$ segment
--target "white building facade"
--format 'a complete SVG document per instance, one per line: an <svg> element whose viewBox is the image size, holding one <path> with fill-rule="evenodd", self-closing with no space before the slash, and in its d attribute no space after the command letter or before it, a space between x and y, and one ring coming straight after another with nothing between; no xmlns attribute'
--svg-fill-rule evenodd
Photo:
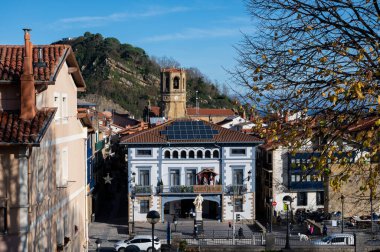
<svg viewBox="0 0 380 252"><path fill-rule="evenodd" d="M250 178L255 178L256 148L260 142L257 138L201 121L179 120L169 122L154 128L126 137L120 141L127 151L126 158L128 170L129 194L129 221L146 221L146 213L151 210L156 210L160 213L162 221L167 220L171 221L174 217L191 219L195 216L193 201L197 195L201 194L203 198L202 211L203 218L224 221L233 220L233 212L240 214L241 218L251 220L256 218L255 209L255 180Z"/></svg>
<svg viewBox="0 0 380 252"><path fill-rule="evenodd" d="M284 217L286 212L286 207L284 201L284 196L290 196L292 199L291 208L294 213L298 210L309 211L323 210L325 202L325 191L324 178L319 174L317 170L311 169L305 170L301 168L306 166L310 163L312 158L319 154L307 150L298 152L293 154L285 147L267 144L258 148L257 158L258 162L257 165L258 179L257 181L260 192L258 196L258 212L269 219L271 214L274 218L278 216Z"/></svg>

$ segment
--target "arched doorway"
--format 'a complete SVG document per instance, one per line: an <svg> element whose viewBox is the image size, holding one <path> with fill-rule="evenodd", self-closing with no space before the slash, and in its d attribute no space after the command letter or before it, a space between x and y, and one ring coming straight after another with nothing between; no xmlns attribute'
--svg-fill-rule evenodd
<svg viewBox="0 0 380 252"><path fill-rule="evenodd" d="M164 217L165 221L173 221L174 216L183 221L193 221L195 218L195 207L193 203L196 196L195 195L191 197L173 197L163 198L163 209L162 213ZM202 206L202 218L210 220L220 220L220 197L216 196L207 196L203 195L204 200Z"/></svg>

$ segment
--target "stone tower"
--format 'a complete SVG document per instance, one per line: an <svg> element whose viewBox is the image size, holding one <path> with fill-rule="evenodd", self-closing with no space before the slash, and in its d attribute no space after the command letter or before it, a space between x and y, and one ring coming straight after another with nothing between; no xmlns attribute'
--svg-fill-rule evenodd
<svg viewBox="0 0 380 252"><path fill-rule="evenodd" d="M167 69L161 69L161 112L164 117L170 120L180 118L186 117L186 73L184 69L169 68Z"/></svg>

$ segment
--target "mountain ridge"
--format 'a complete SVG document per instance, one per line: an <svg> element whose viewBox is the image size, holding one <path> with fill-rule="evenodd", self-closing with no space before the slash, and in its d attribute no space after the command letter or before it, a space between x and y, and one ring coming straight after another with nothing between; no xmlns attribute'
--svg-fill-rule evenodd
<svg viewBox="0 0 380 252"><path fill-rule="evenodd" d="M152 106L159 106L160 98L160 69L169 65L178 67L179 63L171 61L158 60L151 57L141 48L126 44L121 44L117 38L104 38L100 33L94 34L87 32L82 36L60 40L52 44L67 44L71 46L74 52L87 86L87 91L79 96L80 99L91 102L97 102L99 111L115 109L123 113L129 113L133 115L137 118L141 118L143 113L144 107L150 102ZM187 106L191 107L195 107L195 90L198 90L198 97L201 107L216 108L232 108L233 104L232 99L226 94L222 94L219 90L217 86L210 81L197 68L187 68L187 98L188 96Z"/></svg>

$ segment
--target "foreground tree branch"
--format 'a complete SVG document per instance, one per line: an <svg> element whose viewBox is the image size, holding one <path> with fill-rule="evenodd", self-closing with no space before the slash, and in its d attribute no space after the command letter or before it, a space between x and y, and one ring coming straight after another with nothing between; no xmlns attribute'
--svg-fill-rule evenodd
<svg viewBox="0 0 380 252"><path fill-rule="evenodd" d="M271 129L265 131L270 139L280 139L285 144L295 149L299 148L314 136L329 140L317 148L322 157L314 162L313 167L317 167L326 174L330 174L329 160L346 167L334 178L333 183L337 187L352 176L363 176L363 190L367 190L369 185L374 191L379 184L380 116L380 51L380 9L376 0L353 0L349 1L333 0L247 0L247 6L250 14L261 22L257 34L244 34L241 44L236 47L239 56L236 68L230 72L237 83L243 86L252 108L264 110L269 113L276 111L289 111L301 113L302 119L292 123L288 128L274 124ZM354 157L355 165L352 165L352 158L338 158L337 152ZM360 123L367 126L360 129Z"/></svg>

